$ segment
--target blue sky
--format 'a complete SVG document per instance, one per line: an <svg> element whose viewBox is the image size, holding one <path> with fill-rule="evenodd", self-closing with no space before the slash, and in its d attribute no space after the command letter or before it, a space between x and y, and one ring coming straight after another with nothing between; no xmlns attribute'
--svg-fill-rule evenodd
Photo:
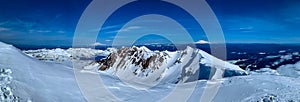
<svg viewBox="0 0 300 102"><path fill-rule="evenodd" d="M224 34L226 43L299 43L300 39L300 0L206 0L215 13L222 27ZM13 44L20 45L71 45L77 23L82 13L91 1L89 0L8 0L0 0L0 41ZM201 28L189 14L173 5L171 5L157 1L144 0L143 1L124 6L114 13L106 22L100 33L102 35L97 41L103 44L111 44L118 32L128 32L128 35L132 32L147 30L152 28L146 25L147 23L156 22L167 25L164 20L158 19L146 19L137 23L144 24L140 25L130 26L119 31L125 23L131 19L144 14L162 14L170 17L176 20L186 28L192 37L194 41L202 40L206 40L206 37ZM162 37L153 36L149 35L144 37L139 42L143 41L147 42L160 43L168 41ZM180 41L182 36L175 33L171 36L176 36ZM176 33L176 29L169 28L161 30L172 30ZM121 39L126 40L129 36L125 36Z"/></svg>

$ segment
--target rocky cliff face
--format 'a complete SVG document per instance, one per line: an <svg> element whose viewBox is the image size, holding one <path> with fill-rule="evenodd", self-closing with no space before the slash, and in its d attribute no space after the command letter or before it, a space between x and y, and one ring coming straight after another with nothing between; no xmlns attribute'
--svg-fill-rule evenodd
<svg viewBox="0 0 300 102"><path fill-rule="evenodd" d="M140 76L143 76L140 74L146 74L146 76L150 73L148 72L146 73L147 70L151 70L152 72L161 67L165 59L166 61L167 57L169 57L167 53L153 52L148 49L144 47L138 48L139 47L134 47L128 48L124 47L122 48L116 52L111 52L113 53L109 54L107 58L98 61L101 65L99 69L99 70L103 71L108 69L110 68L114 68L116 71L129 68L136 67L136 68L133 72L133 74Z"/></svg>

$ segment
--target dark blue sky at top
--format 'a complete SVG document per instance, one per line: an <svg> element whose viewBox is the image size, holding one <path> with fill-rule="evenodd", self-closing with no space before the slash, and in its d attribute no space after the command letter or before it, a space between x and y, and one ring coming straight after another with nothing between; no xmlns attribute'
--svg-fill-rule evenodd
<svg viewBox="0 0 300 102"><path fill-rule="evenodd" d="M88 6L91 1L89 0L0 0L0 41L13 44L22 45L71 45L77 23L86 7ZM299 43L300 39L300 0L207 0L217 17L222 27L224 34L226 43ZM152 13L164 15L172 18L176 20L185 27L186 27L193 38L194 41L202 40L206 40L205 35L200 27L190 15L179 8L175 6L153 0L145 0L130 5L124 6L113 14L108 20L100 33L104 36L98 37L97 41L104 44L110 44L117 32L126 22L134 17ZM160 43L165 41L155 37L148 36L144 38L145 42L149 42ZM142 28L136 26L122 31L136 30ZM99 15L101 15L101 10L99 10Z"/></svg>

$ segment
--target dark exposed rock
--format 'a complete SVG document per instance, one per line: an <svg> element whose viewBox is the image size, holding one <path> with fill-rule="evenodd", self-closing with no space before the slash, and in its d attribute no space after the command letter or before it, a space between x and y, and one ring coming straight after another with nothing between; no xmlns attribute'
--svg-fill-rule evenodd
<svg viewBox="0 0 300 102"><path fill-rule="evenodd" d="M107 65L103 65L98 69L102 71L103 71L107 69L109 67Z"/></svg>
<svg viewBox="0 0 300 102"><path fill-rule="evenodd" d="M144 71L148 68L154 69L152 70L158 69L161 64L159 63L163 63L165 58L163 57L167 57L167 54L163 54L163 56L159 55L159 53L153 53L150 55L145 55L145 51L141 50L143 49L139 49L136 47L132 47L128 48L124 47L119 50L110 54L104 59L102 59L96 62L100 63L100 68L98 69L102 71L106 70L111 67L115 64L117 64L117 66L116 67L120 69L125 68L126 61L130 61L130 63L135 65L136 66L140 66L142 70L140 71ZM116 59L119 59L118 63L116 63ZM156 64L151 64L151 63L155 63ZM147 56L149 57L144 57Z"/></svg>

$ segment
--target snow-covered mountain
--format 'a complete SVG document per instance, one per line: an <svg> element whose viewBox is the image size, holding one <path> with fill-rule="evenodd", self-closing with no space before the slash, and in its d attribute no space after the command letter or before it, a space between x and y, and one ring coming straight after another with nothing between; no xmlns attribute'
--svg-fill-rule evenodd
<svg viewBox="0 0 300 102"><path fill-rule="evenodd" d="M21 51L24 53L28 55L29 56L36 58L36 59L48 62L54 62L58 63L67 64L73 61L76 61L84 59L85 60L93 59L98 56L106 56L111 52L117 49L109 48L106 50L99 50L88 48L73 48L65 49L57 48L55 49L45 49L31 50L27 50Z"/></svg>
<svg viewBox="0 0 300 102"><path fill-rule="evenodd" d="M120 63L123 57L125 65L137 66L117 69L112 67L107 67L100 71L101 78L105 85L106 86L92 87L89 88L93 90L100 89L107 89L117 99L115 100L100 91L94 92L89 94L96 95L102 95L102 97L95 98L97 102L117 101L116 100L129 102L152 101L177 101L198 102L205 93L205 90L215 89L215 87L208 86L208 84L215 85L216 83L220 83L217 92L213 97L211 101L218 102L295 102L300 101L300 94L296 94L300 91L300 79L295 77L282 76L280 74L260 74L260 73L241 76L228 77L220 79L210 80L201 80L189 82L189 78L181 77L183 68L188 72L192 72L196 69L212 69L210 68L239 71L243 71L231 64L225 64L225 67L221 67L220 64L216 63L217 59L206 53L200 50L191 48L181 51L170 52L166 51L161 52L155 51L150 51L140 46L134 54L139 54L141 62L132 60L138 57L133 57L117 51L113 51L106 59L93 64L95 66L88 66L99 69L105 63L110 66L117 66L116 63ZM77 84L74 73L72 68L61 64L45 62L36 59L26 55L14 47L0 42L0 67L7 69L0 73L4 79L0 81L5 87L1 86L0 96L1 100L5 94L4 99L11 100L16 98L22 102L26 101L39 102L84 102L88 100L84 97ZM133 76L141 79L149 77L148 82L151 78L149 76L154 76L152 72L162 74L163 78L161 81L167 80L173 82L171 79L180 79L178 83L159 83L155 86L145 90L141 90L133 88L126 83L116 75L120 75L132 73ZM85 78L89 81L89 74L96 74L94 73L85 73L91 70L79 71L86 74ZM130 48L124 48L124 51L134 51L134 47ZM292 65L292 66L296 72L299 65ZM135 68L142 71L133 73L135 71L130 68ZM161 58L165 59L160 64L157 61ZM110 63L113 59L117 60L113 63ZM153 70L156 66L161 68ZM200 67L189 66L191 64ZM194 74L187 74L184 76L188 76ZM185 93L191 93L190 95L185 95ZM150 70L150 72L144 71L141 70ZM115 57L111 57L115 52ZM176 89L180 89L175 92L173 91ZM157 57L155 58L151 57L152 55ZM88 82L92 84L97 82ZM148 62L148 67L142 67L147 65ZM5 89L10 89L10 91L4 90ZM160 73L158 72L164 68ZM177 78L173 77L174 74ZM158 63L158 65L153 64Z"/></svg>
<svg viewBox="0 0 300 102"><path fill-rule="evenodd" d="M155 82L159 81L175 83L182 83L194 81L201 79L210 79L216 70L223 70L226 77L242 75L246 75L246 72L237 66L226 62L216 58L203 51L198 49L192 48L188 46L185 50L172 52L166 51L152 51L145 47L136 47L135 46L128 48L129 47L124 47L117 51L115 51L108 55L107 58L97 61L98 63L93 64L98 64L99 70L107 72L111 74L115 75L124 80L141 82L145 83L146 82Z"/></svg>

